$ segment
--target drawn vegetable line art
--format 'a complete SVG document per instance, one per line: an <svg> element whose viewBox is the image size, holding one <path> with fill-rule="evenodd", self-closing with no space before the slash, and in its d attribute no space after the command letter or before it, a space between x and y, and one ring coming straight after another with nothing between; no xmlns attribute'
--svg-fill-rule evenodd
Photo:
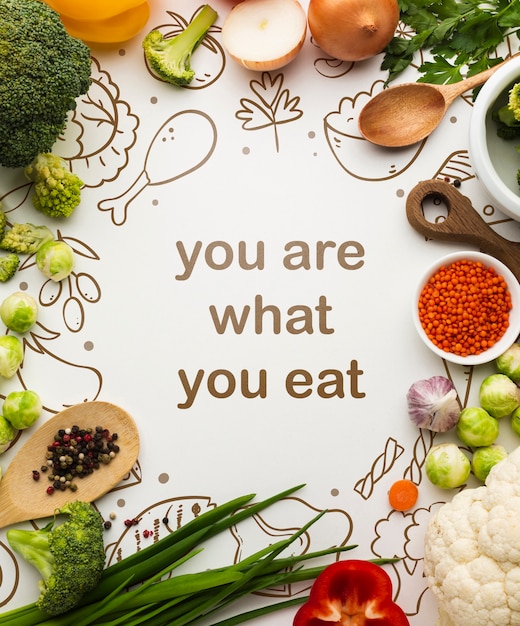
<svg viewBox="0 0 520 626"><path fill-rule="evenodd" d="M260 80L251 80L250 88L256 98L241 98L240 103L243 108L236 112L235 117L243 122L242 129L250 131L272 127L274 132L276 152L278 153L280 148L278 126L295 121L302 117L303 111L297 108L300 102L300 96L291 97L289 89L283 88L284 78L283 74L277 74L273 78L269 72L263 72Z"/></svg>
<svg viewBox="0 0 520 626"><path fill-rule="evenodd" d="M39 304L44 307L55 306L58 302L62 303L62 313L64 322L69 332L78 333L83 327L85 319L84 303L97 303L101 298L101 289L98 283L91 274L84 272L77 272L73 270L67 278L57 282L49 279L42 284L39 294ZM89 246L83 242L73 237L64 237L58 229L56 239L68 243L74 251L75 255L92 260L99 260L97 253ZM20 266L20 271L36 266L35 254L31 254Z"/></svg>
<svg viewBox="0 0 520 626"><path fill-rule="evenodd" d="M57 413L64 408L83 402L97 400L101 391L103 378L101 372L95 367L75 362L61 357L46 347L45 342L58 340L61 335L37 322L33 328L22 339L24 350L24 360L16 375L23 389L33 389L36 385L32 378L36 374L38 378L38 385L45 390L46 398L59 398L59 406L53 406L49 401L43 400L43 409L51 413ZM68 381L65 386L62 381Z"/></svg>
<svg viewBox="0 0 520 626"><path fill-rule="evenodd" d="M126 223L128 207L146 187L170 183L197 170L205 164L211 156L215 148L217 139L217 129L212 119L204 112L197 110L184 110L174 114L162 124L150 142L145 158L143 169L130 186L119 196L103 200L98 203L98 210L109 212L113 223L118 227Z"/></svg>
<svg viewBox="0 0 520 626"><path fill-rule="evenodd" d="M109 73L103 70L96 59L92 57L92 84L87 94L78 100L78 106L70 115L66 133L58 138L58 153L64 158L70 161L72 171L78 175L87 187L98 187L117 178L119 174L127 165L130 152L136 141L136 131L139 126L139 118L131 112L130 104L121 98L118 85L114 83Z"/></svg>
<svg viewBox="0 0 520 626"><path fill-rule="evenodd" d="M357 481L354 487L354 491L358 493L362 498L366 500L372 495L375 484L390 472L396 461L404 453L404 448L394 438L390 437L386 440L384 451L375 459L369 472L362 478Z"/></svg>

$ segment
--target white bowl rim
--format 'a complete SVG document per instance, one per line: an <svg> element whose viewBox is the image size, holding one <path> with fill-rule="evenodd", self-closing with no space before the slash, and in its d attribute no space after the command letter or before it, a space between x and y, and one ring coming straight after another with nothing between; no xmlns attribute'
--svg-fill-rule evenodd
<svg viewBox="0 0 520 626"><path fill-rule="evenodd" d="M513 219L520 220L520 197L505 185L497 185L495 180L501 180L489 156L487 148L486 125L482 123L491 108L500 94L514 82L520 79L520 57L511 59L494 73L482 87L475 100L469 124L469 152L478 177L489 193L499 205L499 209Z"/></svg>
<svg viewBox="0 0 520 626"><path fill-rule="evenodd" d="M493 256L473 250L464 250L448 254L438 259L425 269L414 293L414 298L412 306L413 321L419 336L428 348L438 356L452 363L463 365L479 365L492 362L512 345L514 344L520 333L520 284L509 268ZM440 349L429 340L419 320L417 303L421 292L429 277L443 265L448 265L458 260L464 259L477 261L494 268L507 282L511 296L513 307L510 313L510 325L500 340L487 350L477 355L471 355L467 357L463 357L446 352Z"/></svg>

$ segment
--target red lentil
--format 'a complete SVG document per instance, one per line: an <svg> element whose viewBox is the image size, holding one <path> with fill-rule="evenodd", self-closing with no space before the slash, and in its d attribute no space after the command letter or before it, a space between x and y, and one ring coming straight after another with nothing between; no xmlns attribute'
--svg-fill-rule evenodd
<svg viewBox="0 0 520 626"><path fill-rule="evenodd" d="M433 344L445 352L461 356L477 355L492 347L503 336L509 325L509 314L512 307L511 295L504 278L491 267L486 266L481 262L469 260L460 260L439 268L431 277L424 287L419 297L418 310L419 318L424 331Z"/></svg>

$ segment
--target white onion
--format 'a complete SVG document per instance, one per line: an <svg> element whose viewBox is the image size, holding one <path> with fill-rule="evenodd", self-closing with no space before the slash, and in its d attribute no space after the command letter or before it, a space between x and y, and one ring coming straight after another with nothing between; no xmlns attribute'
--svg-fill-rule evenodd
<svg viewBox="0 0 520 626"><path fill-rule="evenodd" d="M259 71L270 71L284 66L294 59L303 45L307 28L307 16L299 0L244 0L230 11L222 26L222 40L225 50L232 59L249 69Z"/></svg>

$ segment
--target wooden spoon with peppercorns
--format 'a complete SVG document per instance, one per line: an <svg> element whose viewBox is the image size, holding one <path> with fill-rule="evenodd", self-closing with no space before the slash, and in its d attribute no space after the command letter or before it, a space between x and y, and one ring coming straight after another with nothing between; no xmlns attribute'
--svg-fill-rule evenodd
<svg viewBox="0 0 520 626"><path fill-rule="evenodd" d="M107 402L93 401L75 405L64 410L49 419L26 441L13 458L0 482L0 528L19 522L52 516L61 507L66 503L75 500L92 502L108 492L127 476L137 460L139 449L139 435L135 422L128 413L116 405ZM68 487L48 490L54 483L47 478L52 469L42 470L47 464L47 452L57 433L66 431L77 425L81 430L94 429L100 426L104 432L104 444L111 439L112 455L108 462L101 462L99 468L82 478L73 479L78 489L73 490Z"/></svg>

